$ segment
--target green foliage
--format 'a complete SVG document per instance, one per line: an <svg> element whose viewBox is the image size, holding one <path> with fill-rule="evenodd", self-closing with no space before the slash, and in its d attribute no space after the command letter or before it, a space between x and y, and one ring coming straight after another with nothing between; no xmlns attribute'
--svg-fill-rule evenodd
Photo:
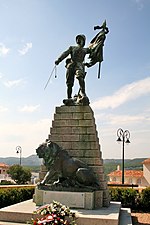
<svg viewBox="0 0 150 225"><path fill-rule="evenodd" d="M140 200L141 204L141 208L145 211L150 211L150 187L149 187L145 189L144 189L141 194L141 202Z"/></svg>
<svg viewBox="0 0 150 225"><path fill-rule="evenodd" d="M40 170L40 166L34 166L30 165L32 166L25 166L23 167L31 170L29 171L35 172L39 172Z"/></svg>
<svg viewBox="0 0 150 225"><path fill-rule="evenodd" d="M32 198L34 193L34 187L26 187L22 188L9 188L5 189L1 188L0 191L0 208L4 207L17 203L27 200Z"/></svg>
<svg viewBox="0 0 150 225"><path fill-rule="evenodd" d="M117 201L121 202L122 206L125 207L130 207L132 209L146 211L150 212L150 187L144 189L140 194L137 190L129 188L109 188L110 195L111 197L111 201Z"/></svg>
<svg viewBox="0 0 150 225"><path fill-rule="evenodd" d="M114 201L120 201L122 205L123 206L128 207L132 208L130 207L135 207L136 204L137 192L135 189L125 188L110 188L109 191L110 189L111 200Z"/></svg>
<svg viewBox="0 0 150 225"><path fill-rule="evenodd" d="M10 181L5 180L1 180L0 186L1 185L14 185L14 183Z"/></svg>
<svg viewBox="0 0 150 225"><path fill-rule="evenodd" d="M24 168L20 165L13 165L9 168L8 173L9 175L10 173L11 178L18 184L25 184L29 181L31 180L31 172L28 168Z"/></svg>

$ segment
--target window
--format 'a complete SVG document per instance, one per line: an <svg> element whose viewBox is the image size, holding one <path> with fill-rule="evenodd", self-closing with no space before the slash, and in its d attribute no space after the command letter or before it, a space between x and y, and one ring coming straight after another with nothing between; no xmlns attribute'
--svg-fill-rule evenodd
<svg viewBox="0 0 150 225"><path fill-rule="evenodd" d="M116 181L116 177L113 177L112 181Z"/></svg>
<svg viewBox="0 0 150 225"><path fill-rule="evenodd" d="M138 178L137 180L137 184L141 184L141 178Z"/></svg>
<svg viewBox="0 0 150 225"><path fill-rule="evenodd" d="M132 184L132 178L129 178L129 184Z"/></svg>

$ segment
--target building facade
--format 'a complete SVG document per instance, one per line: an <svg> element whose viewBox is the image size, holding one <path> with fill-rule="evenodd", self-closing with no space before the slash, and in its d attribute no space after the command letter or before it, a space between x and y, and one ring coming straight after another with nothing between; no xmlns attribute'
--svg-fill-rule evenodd
<svg viewBox="0 0 150 225"><path fill-rule="evenodd" d="M7 174L8 168L9 170L9 165L8 165L4 163L0 163L0 182L4 180L11 181L11 177Z"/></svg>
<svg viewBox="0 0 150 225"><path fill-rule="evenodd" d="M143 166L143 170L124 170L124 184L128 184L130 185L134 184L135 185L147 187L150 186L150 158L148 159L147 159L142 162ZM113 171L109 174L108 175L109 179L108 184L121 184L122 182L122 169L121 171L120 166L117 166L117 170Z"/></svg>

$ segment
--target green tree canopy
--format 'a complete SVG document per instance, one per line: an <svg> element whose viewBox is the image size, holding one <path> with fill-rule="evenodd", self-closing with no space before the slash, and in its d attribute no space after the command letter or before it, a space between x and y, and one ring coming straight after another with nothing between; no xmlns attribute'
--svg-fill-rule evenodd
<svg viewBox="0 0 150 225"><path fill-rule="evenodd" d="M20 165L12 165L7 172L8 172L9 175L10 173L11 178L18 184L25 184L29 181L31 180L31 173L30 169L24 168Z"/></svg>

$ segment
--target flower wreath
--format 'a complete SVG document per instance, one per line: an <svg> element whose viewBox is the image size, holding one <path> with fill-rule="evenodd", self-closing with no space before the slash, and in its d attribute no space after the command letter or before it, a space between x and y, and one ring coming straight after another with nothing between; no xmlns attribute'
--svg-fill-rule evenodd
<svg viewBox="0 0 150 225"><path fill-rule="evenodd" d="M59 202L55 201L54 201L51 203L40 207L35 211L32 213L37 214L38 214L40 218L33 219L32 217L31 222L31 224L34 225L76 225L75 220L75 213L74 213L70 211L69 207L68 207L64 205Z"/></svg>

